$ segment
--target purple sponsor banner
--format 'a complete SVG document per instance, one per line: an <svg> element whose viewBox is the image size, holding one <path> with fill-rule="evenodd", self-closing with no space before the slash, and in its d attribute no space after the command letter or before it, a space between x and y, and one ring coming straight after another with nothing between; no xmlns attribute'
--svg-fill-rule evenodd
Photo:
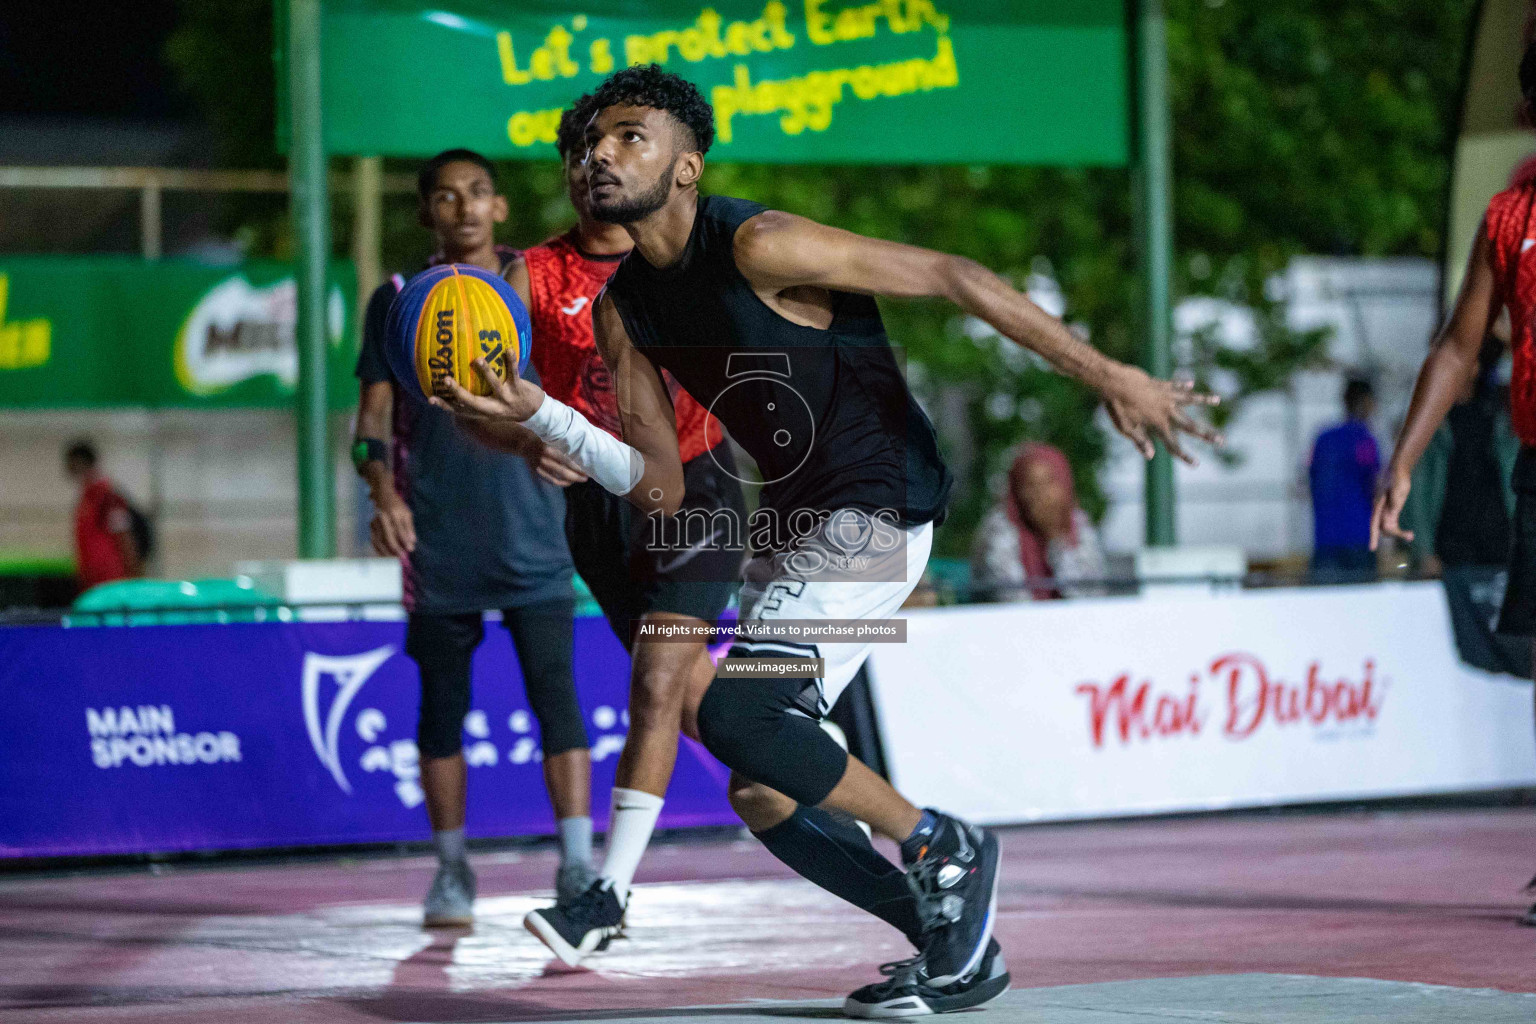
<svg viewBox="0 0 1536 1024"><path fill-rule="evenodd" d="M415 733L419 687L415 664L403 654L404 622L341 622L72 628L19 626L0 630L0 856L60 856L425 840L430 834L417 772ZM474 663L474 693L464 735L469 781L467 829L473 837L552 833L553 817L543 785L537 725L529 712L510 638L496 622L489 622ZM593 750L593 814L601 828L627 723L628 658L601 618L576 622L575 676ZM725 796L726 769L685 737L660 822L662 828L736 823Z"/></svg>

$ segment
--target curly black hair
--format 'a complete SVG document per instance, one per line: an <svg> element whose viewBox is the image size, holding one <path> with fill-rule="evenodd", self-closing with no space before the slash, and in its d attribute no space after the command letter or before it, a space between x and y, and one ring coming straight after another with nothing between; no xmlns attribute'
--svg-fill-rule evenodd
<svg viewBox="0 0 1536 1024"><path fill-rule="evenodd" d="M593 94L587 93L579 97L562 113L557 131L556 147L562 160L568 157L572 152L582 150L585 145L585 129L595 111Z"/></svg>
<svg viewBox="0 0 1536 1024"><path fill-rule="evenodd" d="M593 113L618 104L649 107L667 112L691 132L695 151L707 154L715 135L713 110L697 87L691 82L653 63L625 68L610 75L592 95Z"/></svg>

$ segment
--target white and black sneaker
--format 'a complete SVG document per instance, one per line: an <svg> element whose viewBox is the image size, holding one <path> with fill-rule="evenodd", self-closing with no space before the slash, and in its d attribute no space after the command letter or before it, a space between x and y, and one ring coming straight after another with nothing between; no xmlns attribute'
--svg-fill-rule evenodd
<svg viewBox="0 0 1536 1024"><path fill-rule="evenodd" d="M979 968L969 979L942 987L934 986L928 978L922 956L882 966L881 971L889 979L859 989L846 998L843 1009L847 1016L865 1019L881 1019L953 1012L982 1006L1000 997L1010 986L1011 978L996 940L990 940Z"/></svg>
<svg viewBox="0 0 1536 1024"><path fill-rule="evenodd" d="M584 892L568 903L530 912L524 919L524 926L544 943L561 961L570 966L577 966L586 955L606 947L609 940L621 931L625 911L608 880L598 879Z"/></svg>
<svg viewBox="0 0 1536 1024"><path fill-rule="evenodd" d="M924 932L923 946L930 985L940 988L971 977L979 968L991 938L996 911L999 853L996 837L982 828L933 810L937 823L917 857L907 867L907 882L916 899L919 916Z"/></svg>

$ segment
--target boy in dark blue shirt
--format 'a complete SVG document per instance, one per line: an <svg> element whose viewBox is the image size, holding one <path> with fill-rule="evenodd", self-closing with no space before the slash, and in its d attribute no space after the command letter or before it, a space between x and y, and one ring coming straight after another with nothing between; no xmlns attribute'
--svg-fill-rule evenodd
<svg viewBox="0 0 1536 1024"><path fill-rule="evenodd" d="M1366 379L1350 379L1344 390L1346 421L1323 432L1315 442L1309 471L1314 523L1314 550L1312 565L1314 579L1325 582L1368 580L1375 577L1375 558L1370 549L1370 523L1373 498L1380 465L1378 446L1367 423L1376 406L1372 386Z"/></svg>
<svg viewBox="0 0 1536 1024"><path fill-rule="evenodd" d="M497 609L512 636L531 709L540 726L544 773L562 843L556 891L569 900L592 883L589 742L573 683L573 567L564 534L564 486L584 477L540 443L522 456L491 451L461 432L450 415L400 395L384 355L386 311L405 280L398 274L375 291L367 307L363 342L356 373L362 387L354 462L368 486L375 511L370 530L377 553L401 558L408 622L404 649L420 668L422 691L417 736L423 792L441 866L423 907L428 926L471 924L476 881L465 854L464 825L467 766L461 749L463 720L471 706L471 660L484 635L483 613ZM496 190L495 169L483 156L466 150L450 150L425 163L419 174L420 221L435 234L435 262L471 263L496 273L518 254L495 244L493 226L507 218L506 201Z"/></svg>

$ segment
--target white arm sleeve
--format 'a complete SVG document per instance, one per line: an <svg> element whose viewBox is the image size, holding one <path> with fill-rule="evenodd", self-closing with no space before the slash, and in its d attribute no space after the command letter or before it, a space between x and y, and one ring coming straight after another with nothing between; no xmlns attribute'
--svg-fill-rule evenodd
<svg viewBox="0 0 1536 1024"><path fill-rule="evenodd" d="M598 484L615 495L625 496L637 485L644 473L644 460L637 450L593 424L575 410L546 394L542 405L523 425L546 443L568 457Z"/></svg>

